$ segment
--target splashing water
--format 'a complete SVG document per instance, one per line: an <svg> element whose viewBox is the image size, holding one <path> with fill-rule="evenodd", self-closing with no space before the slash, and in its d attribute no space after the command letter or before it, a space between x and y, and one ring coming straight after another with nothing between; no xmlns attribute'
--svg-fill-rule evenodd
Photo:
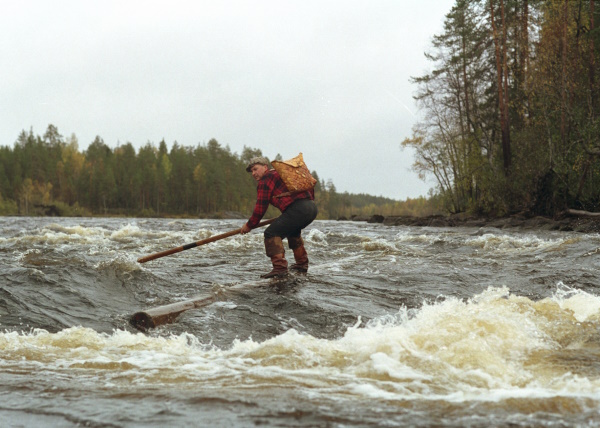
<svg viewBox="0 0 600 428"><path fill-rule="evenodd" d="M408 426L558 426L592 426L600 422L600 303L597 254L600 236L560 232L512 233L503 230L403 228L348 222L315 222L304 236L311 263L309 274L275 282L253 280L268 268L260 233L236 237L142 265L134 261L141 255L173 247L240 226L233 221L182 220L68 219L54 220L4 218L0 255L6 268L1 274L0 303L0 418L9 424L57 426L185 426L201 424L213 426ZM142 334L127 324L129 314L139 309L180 301L204 291L218 292L218 301L204 308L187 311L175 322Z"/></svg>

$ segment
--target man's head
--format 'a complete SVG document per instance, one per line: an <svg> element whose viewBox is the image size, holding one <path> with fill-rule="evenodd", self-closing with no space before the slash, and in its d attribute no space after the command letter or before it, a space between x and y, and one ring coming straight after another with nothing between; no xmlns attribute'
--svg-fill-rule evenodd
<svg viewBox="0 0 600 428"><path fill-rule="evenodd" d="M257 181L261 179L264 174L269 170L269 163L267 159L263 157L253 157L249 162L246 168L246 171L251 173L253 177Z"/></svg>

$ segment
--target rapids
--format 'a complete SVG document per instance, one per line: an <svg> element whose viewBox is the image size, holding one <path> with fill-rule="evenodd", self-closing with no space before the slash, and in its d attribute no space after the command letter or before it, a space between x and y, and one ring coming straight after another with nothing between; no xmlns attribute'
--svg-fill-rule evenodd
<svg viewBox="0 0 600 428"><path fill-rule="evenodd" d="M488 228L446 228L396 227L355 222L317 221L303 233L311 264L308 275L291 275L285 280L258 280L269 268L258 230L139 265L137 258L241 227L241 220L208 220L69 218L0 218L0 426L66 427L261 426L309 427L418 426L467 427L510 426L598 426L600 420L600 235L569 232L529 231ZM128 319L134 311L181 301L206 291L217 294L217 301L203 308L186 311L176 322L142 333L129 326Z"/></svg>

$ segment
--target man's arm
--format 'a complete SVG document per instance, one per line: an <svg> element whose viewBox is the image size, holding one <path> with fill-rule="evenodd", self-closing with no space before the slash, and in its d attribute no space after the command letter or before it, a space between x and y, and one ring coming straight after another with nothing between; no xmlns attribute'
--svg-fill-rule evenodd
<svg viewBox="0 0 600 428"><path fill-rule="evenodd" d="M249 220L244 226L248 226L248 229L252 229L256 227L268 209L269 203L271 196L272 190L270 180L264 179L259 181L257 189L257 201L254 208L253 213ZM242 234L244 229L242 228Z"/></svg>

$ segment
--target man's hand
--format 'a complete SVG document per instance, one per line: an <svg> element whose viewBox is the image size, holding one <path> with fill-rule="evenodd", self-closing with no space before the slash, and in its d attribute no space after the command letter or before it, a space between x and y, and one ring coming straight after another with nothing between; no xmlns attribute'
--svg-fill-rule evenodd
<svg viewBox="0 0 600 428"><path fill-rule="evenodd" d="M251 230L248 226L247 224L244 224L241 229L241 233L242 235L245 234L249 233Z"/></svg>

